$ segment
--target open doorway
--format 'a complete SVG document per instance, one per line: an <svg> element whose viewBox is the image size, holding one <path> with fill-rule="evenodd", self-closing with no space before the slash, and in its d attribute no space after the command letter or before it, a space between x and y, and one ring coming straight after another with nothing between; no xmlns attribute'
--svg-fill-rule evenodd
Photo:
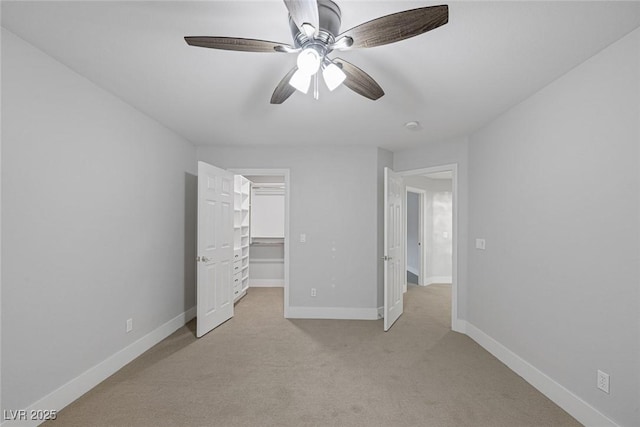
<svg viewBox="0 0 640 427"><path fill-rule="evenodd" d="M451 324L453 330L457 330L457 236L457 165L453 164L402 172L405 188L405 234L406 238L405 261L405 292L408 286L438 286L450 289L451 295Z"/></svg>
<svg viewBox="0 0 640 427"><path fill-rule="evenodd" d="M236 174L241 175L250 182L250 228L249 251L249 288L264 287L284 287L284 318L288 317L289 305L289 203L290 185L288 169L230 169Z"/></svg>
<svg viewBox="0 0 640 427"><path fill-rule="evenodd" d="M407 252L406 263L407 282L425 286L433 284L452 284L452 226L453 212L452 193L453 187L451 170L443 172L430 173L405 177L407 199L406 220Z"/></svg>

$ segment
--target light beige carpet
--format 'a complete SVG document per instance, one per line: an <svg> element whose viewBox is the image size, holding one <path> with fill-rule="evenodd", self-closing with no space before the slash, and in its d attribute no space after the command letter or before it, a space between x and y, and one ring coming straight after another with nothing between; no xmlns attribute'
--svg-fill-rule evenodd
<svg viewBox="0 0 640 427"><path fill-rule="evenodd" d="M289 320L282 317L282 288L251 288L249 294L236 305L235 317L201 339L195 339L193 322L175 333L63 410L50 426L439 426L472 427L575 426L580 424L466 336L450 331L450 285L434 285L427 287L411 287L405 297L405 313L389 332L384 333L382 321Z"/></svg>

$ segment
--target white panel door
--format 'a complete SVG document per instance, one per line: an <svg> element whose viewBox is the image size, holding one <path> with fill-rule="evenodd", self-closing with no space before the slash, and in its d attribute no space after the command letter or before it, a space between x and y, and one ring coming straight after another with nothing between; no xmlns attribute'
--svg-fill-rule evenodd
<svg viewBox="0 0 640 427"><path fill-rule="evenodd" d="M197 338L202 336L233 316L232 270L233 258L233 228L234 174L203 162L198 162L198 219L197 242Z"/></svg>
<svg viewBox="0 0 640 427"><path fill-rule="evenodd" d="M403 197L405 193L403 186L403 178L388 167L384 169L384 204L385 208L384 215L384 330L388 331L403 312L403 298L404 274L406 276L403 250L405 243L403 221Z"/></svg>

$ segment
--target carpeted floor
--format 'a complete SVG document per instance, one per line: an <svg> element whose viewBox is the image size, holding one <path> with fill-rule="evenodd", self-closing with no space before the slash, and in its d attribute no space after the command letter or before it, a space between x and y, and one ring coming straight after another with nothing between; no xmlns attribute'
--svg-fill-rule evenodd
<svg viewBox="0 0 640 427"><path fill-rule="evenodd" d="M59 413L58 419L46 426L402 426L509 427L532 426L576 426L580 424L466 336L450 331L450 285L434 285L427 287L411 286L405 297L405 313L388 333L384 333L382 321L287 320L282 317L282 288L254 288L235 306L235 317L200 339L195 339L193 321L144 354Z"/></svg>

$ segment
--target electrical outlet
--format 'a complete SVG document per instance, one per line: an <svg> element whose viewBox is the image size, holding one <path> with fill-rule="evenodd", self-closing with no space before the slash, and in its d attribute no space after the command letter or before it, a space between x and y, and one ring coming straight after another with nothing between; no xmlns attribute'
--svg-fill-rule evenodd
<svg viewBox="0 0 640 427"><path fill-rule="evenodd" d="M311 288L311 297L316 297L316 288Z"/></svg>
<svg viewBox="0 0 640 427"><path fill-rule="evenodd" d="M602 371L598 370L597 373L597 388L606 393L609 394L610 376L606 373Z"/></svg>
<svg viewBox="0 0 640 427"><path fill-rule="evenodd" d="M133 321L130 317L130 319L127 319L126 324L126 332L128 333L132 331L133 329Z"/></svg>

